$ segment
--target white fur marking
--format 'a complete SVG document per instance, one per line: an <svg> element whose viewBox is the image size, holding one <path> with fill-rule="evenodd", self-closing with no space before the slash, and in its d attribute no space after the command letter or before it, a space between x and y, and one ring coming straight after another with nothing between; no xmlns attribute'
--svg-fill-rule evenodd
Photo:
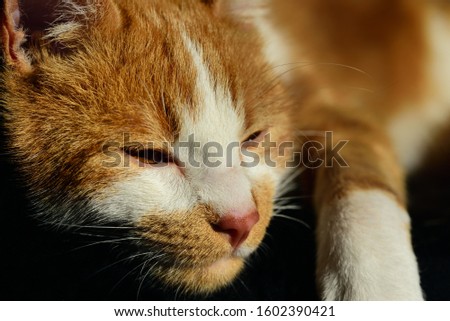
<svg viewBox="0 0 450 321"><path fill-rule="evenodd" d="M175 173L176 169L169 167L168 168L140 169L140 173L132 178L115 184L110 188L103 192L104 198L95 201L94 208L110 219L119 220L123 220L136 223L144 215L164 215L175 212L186 212L195 205L196 198L189 184L177 173Z"/></svg>
<svg viewBox="0 0 450 321"><path fill-rule="evenodd" d="M383 191L374 190L370 191L358 191L337 202L336 206L327 206L320 214L318 236L319 248L318 266L323 298L333 300L423 300L420 284L417 262L410 242L408 213L392 198Z"/></svg>
<svg viewBox="0 0 450 321"><path fill-rule="evenodd" d="M201 98L198 104L198 113L195 120L191 114L186 112L181 116L182 124L179 140L187 142L190 134L194 134L195 142L200 143L200 147L196 151L194 159L201 165L196 167L189 163L186 173L202 201L213 206L221 214L245 215L249 211L253 210L255 206L251 192L251 183L240 166L240 151L239 144L244 126L243 115L238 114L239 106L235 109L231 96L225 85L219 83L214 86L211 75L204 61L202 50L184 34L183 39L196 67L197 75L197 96ZM208 160L221 163L215 167L204 163L204 146L211 142L223 148L222 155ZM189 158L188 149L180 149L179 158L186 164ZM232 142L237 146L226 152Z"/></svg>

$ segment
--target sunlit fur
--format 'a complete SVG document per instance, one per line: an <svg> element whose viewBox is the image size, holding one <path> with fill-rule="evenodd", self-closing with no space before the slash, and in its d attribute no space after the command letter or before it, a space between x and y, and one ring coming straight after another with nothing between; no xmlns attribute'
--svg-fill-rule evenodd
<svg viewBox="0 0 450 321"><path fill-rule="evenodd" d="M213 140L223 145L242 141L257 131L268 131L275 142L295 141L298 147L308 138L323 143L327 152L333 147L324 140L324 131L333 131L334 141L349 141L341 155L349 166L322 166L311 174L315 207L318 216L317 235L318 252L317 273L320 295L325 299L422 299L418 270L412 247L406 205L405 172L415 170L433 147L434 137L442 137L449 118L448 72L448 5L443 1L335 0L236 1L184 0L65 0L56 7L57 1L21 1L22 22L17 24L17 1L3 1L1 13L1 49L4 68L1 75L3 116L13 159L27 182L30 196L41 218L57 226L115 223L130 226L140 250L148 254L144 272L173 287L196 293L209 293L232 282L243 267L246 259L261 243L273 212L273 200L280 188L288 184L284 162L291 155L272 155L278 162L274 169L263 163L250 169L239 166L242 155L235 149L232 154L233 166L179 168L175 163L162 168L142 167L124 151L124 134L132 141L163 148L166 141L174 148L193 133L202 146ZM251 210L256 207L261 219L235 254L225 235L212 228L226 213ZM111 159L101 152L105 149L121 156L117 167L104 166ZM178 160L186 161L188 154L178 153ZM262 156L264 151L258 147L254 151Z"/></svg>

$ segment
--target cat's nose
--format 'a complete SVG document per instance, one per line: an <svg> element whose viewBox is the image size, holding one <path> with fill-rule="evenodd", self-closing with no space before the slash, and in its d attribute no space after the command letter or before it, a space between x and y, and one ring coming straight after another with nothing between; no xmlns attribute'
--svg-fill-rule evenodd
<svg viewBox="0 0 450 321"><path fill-rule="evenodd" d="M252 229L256 224L259 220L259 214L255 209L243 215L228 214L222 217L217 224L214 225L214 231L226 234L229 236L229 241L233 249L237 249L247 238Z"/></svg>

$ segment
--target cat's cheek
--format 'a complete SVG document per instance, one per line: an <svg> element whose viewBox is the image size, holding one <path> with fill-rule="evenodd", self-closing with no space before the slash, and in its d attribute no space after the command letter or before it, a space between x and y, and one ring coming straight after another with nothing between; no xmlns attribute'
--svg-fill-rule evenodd
<svg viewBox="0 0 450 321"><path fill-rule="evenodd" d="M275 193L275 185L268 175L265 176L265 178L254 184L252 192L260 218L258 222L254 227L251 232L247 240L244 244L242 248L242 252L251 250L253 251L259 246L263 239L266 233L266 231L271 219L273 210L273 201Z"/></svg>

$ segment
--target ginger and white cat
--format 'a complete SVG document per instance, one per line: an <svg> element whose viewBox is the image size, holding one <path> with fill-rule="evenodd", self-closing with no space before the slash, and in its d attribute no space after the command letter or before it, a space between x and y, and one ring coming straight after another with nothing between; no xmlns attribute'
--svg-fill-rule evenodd
<svg viewBox="0 0 450 321"><path fill-rule="evenodd" d="M288 165L293 153L311 140L323 146L325 160L314 171L314 199L318 219L317 234L318 252L317 271L319 291L323 299L365 300L370 299L423 300L416 260L411 246L409 218L406 210L405 171L418 167L433 139L448 122L450 99L445 87L449 35L446 3L413 1L291 0L278 1L124 0L80 0L24 1L4 0L1 8L2 98L2 117L13 159L27 183L37 214L59 227L118 224L130 228L149 273L167 284L197 293L210 293L230 283L242 269L245 262L261 243L272 215L274 197L298 169ZM334 142L345 141L337 156L325 132L332 132ZM270 148L290 141L295 143L296 149Z"/></svg>

